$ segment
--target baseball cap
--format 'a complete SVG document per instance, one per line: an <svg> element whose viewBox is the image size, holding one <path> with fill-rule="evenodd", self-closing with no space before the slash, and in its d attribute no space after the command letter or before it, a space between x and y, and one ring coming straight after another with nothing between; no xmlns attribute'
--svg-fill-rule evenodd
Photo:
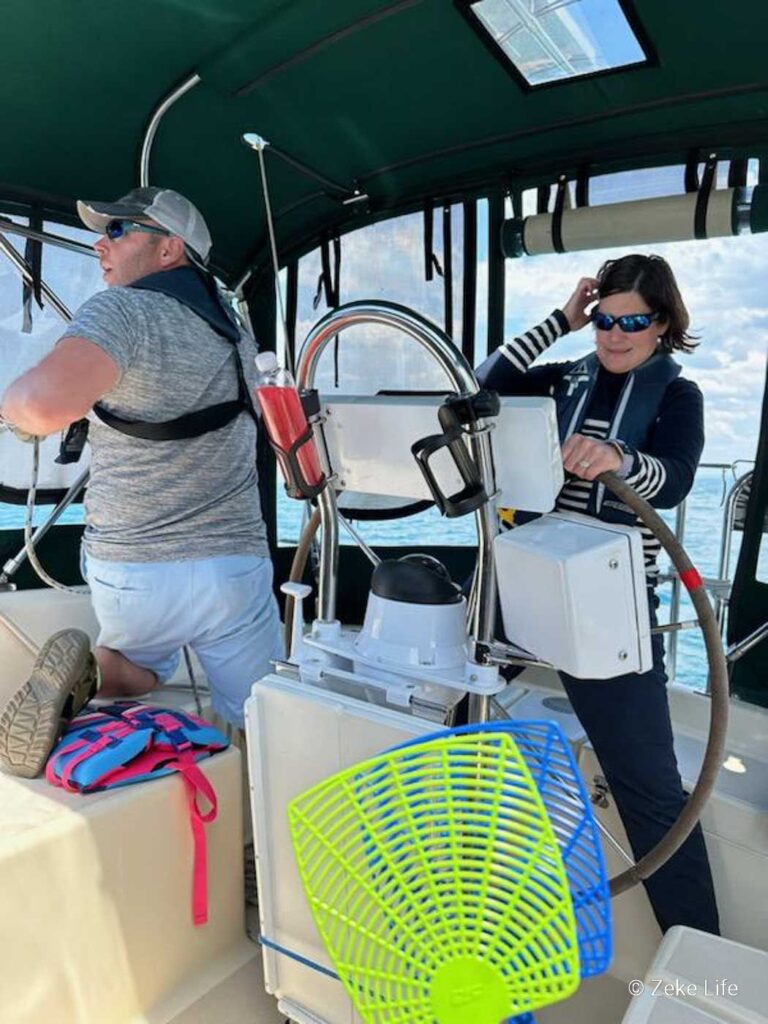
<svg viewBox="0 0 768 1024"><path fill-rule="evenodd" d="M134 189L124 196L112 203L78 200L77 205L78 214L87 227L97 232L103 232L110 220L117 218L132 219L144 217L149 218L183 240L193 256L203 264L207 263L212 243L210 233L201 212L187 199L173 190L148 186Z"/></svg>

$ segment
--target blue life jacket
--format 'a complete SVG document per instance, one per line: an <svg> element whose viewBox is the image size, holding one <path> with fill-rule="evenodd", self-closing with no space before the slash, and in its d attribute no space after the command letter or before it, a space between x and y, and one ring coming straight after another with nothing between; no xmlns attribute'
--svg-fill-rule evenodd
<svg viewBox="0 0 768 1024"><path fill-rule="evenodd" d="M642 449L647 443L649 433L658 416L662 400L668 385L680 375L681 367L669 354L658 352L627 375L615 407L607 436L620 439L633 449ZM595 352L586 357L575 361L565 370L553 393L556 404L559 430L561 443L574 433L581 431L597 380L600 364ZM598 484L591 489L586 512L607 521L631 524L636 521L635 513L611 495L606 496L604 485Z"/></svg>

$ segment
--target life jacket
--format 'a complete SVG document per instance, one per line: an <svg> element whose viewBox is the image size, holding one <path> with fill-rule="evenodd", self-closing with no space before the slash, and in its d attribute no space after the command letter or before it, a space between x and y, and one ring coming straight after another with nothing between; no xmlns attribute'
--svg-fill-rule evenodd
<svg viewBox="0 0 768 1024"><path fill-rule="evenodd" d="M89 793L146 781L175 773L180 775L184 783L194 847L192 911L194 925L201 925L207 921L207 858L205 825L215 820L217 813L216 791L196 763L229 746L227 738L206 721L185 712L145 705L137 702L120 702L76 717L68 726L47 760L45 775L47 782L72 792ZM201 798L207 805L207 811L201 808Z"/></svg>
<svg viewBox="0 0 768 1024"><path fill-rule="evenodd" d="M198 315L234 347L238 392L235 399L205 407L167 421L151 422L125 419L108 410L100 403L93 404L93 412L101 422L126 435L144 440L159 441L190 439L221 428L245 411L257 421L257 413L247 384L239 346L241 338L240 331L231 313L223 304L212 276L192 266L183 266L172 270L156 272L139 279L128 286L135 289L159 292L174 298ZM62 464L76 462L81 455L88 433L88 419L81 419L70 426L62 442L59 456L56 461Z"/></svg>
<svg viewBox="0 0 768 1024"><path fill-rule="evenodd" d="M647 443L649 431L655 422L667 387L680 375L681 367L669 354L658 352L648 360L627 374L616 404L607 436L620 439L633 449L642 449ZM600 364L596 352L572 363L564 372L554 391L561 444L573 434L581 430L597 380ZM636 520L635 513L612 496L606 497L604 484L599 484L591 489L586 513L610 522L633 524Z"/></svg>
<svg viewBox="0 0 768 1024"><path fill-rule="evenodd" d="M161 441L193 438L220 428L245 411L257 419L256 411L246 382L244 369L239 349L240 331L231 314L223 305L212 276L191 266L183 266L172 270L156 272L139 279L128 286L135 289L153 291L168 295L186 306L208 323L214 331L234 346L238 386L237 399L219 403L188 413L169 421L151 422L124 419L105 409L101 403L96 403L92 409L100 421L124 434L146 440Z"/></svg>

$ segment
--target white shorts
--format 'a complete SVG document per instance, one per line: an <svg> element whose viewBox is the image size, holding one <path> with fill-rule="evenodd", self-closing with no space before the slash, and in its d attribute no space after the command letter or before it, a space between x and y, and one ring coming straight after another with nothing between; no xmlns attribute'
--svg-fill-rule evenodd
<svg viewBox="0 0 768 1024"><path fill-rule="evenodd" d="M272 565L270 559L249 554L176 562L130 563L104 561L84 556L83 564L100 630L97 644L118 651L139 666L153 670L161 683L171 677L178 666L182 647L187 644L196 653L208 678L213 709L234 725L243 727L243 706L253 683L270 671L270 661L285 656L277 604L272 591Z"/></svg>

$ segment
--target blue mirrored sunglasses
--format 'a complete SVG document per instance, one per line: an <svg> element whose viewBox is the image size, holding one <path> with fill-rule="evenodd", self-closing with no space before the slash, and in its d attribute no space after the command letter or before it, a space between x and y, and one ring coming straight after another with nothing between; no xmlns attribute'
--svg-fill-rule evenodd
<svg viewBox="0 0 768 1024"><path fill-rule="evenodd" d="M660 317L658 313L646 313L628 314L615 317L604 313L596 309L592 314L592 321L596 329L602 331L610 331L615 323L623 333L636 333L646 329Z"/></svg>
<svg viewBox="0 0 768 1024"><path fill-rule="evenodd" d="M167 230L127 219L113 219L106 224L104 231L105 235L111 240L117 240L123 237L130 232L157 234L167 236L170 234Z"/></svg>

